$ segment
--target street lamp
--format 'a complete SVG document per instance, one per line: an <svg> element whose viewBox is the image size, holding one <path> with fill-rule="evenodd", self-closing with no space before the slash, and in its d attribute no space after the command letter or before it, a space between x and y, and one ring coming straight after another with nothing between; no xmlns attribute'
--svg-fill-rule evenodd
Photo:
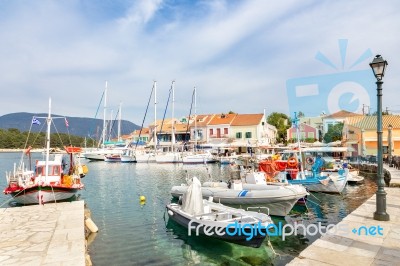
<svg viewBox="0 0 400 266"><path fill-rule="evenodd" d="M388 154L388 158L389 168L392 164L392 135L392 130L393 128L391 124L389 124L388 127L388 151L389 149Z"/></svg>
<svg viewBox="0 0 400 266"><path fill-rule="evenodd" d="M384 189L383 163L382 152L382 90L383 78L385 73L385 69L388 64L387 61L382 58L381 55L377 55L370 64L373 71L373 73L377 80L376 82L377 86L377 142L377 158L378 162L377 177L377 181L378 189L376 193L376 211L374 214L374 219L381 221L389 221L390 218L388 213L386 213L386 193Z"/></svg>

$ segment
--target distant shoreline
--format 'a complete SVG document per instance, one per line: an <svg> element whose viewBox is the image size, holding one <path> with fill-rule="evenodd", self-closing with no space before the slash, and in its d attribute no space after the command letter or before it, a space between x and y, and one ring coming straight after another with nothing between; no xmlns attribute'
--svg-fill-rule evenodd
<svg viewBox="0 0 400 266"><path fill-rule="evenodd" d="M26 149L0 149L0 153L13 153L22 152ZM31 151L32 153L37 152L41 152L44 150L42 149L32 149Z"/></svg>

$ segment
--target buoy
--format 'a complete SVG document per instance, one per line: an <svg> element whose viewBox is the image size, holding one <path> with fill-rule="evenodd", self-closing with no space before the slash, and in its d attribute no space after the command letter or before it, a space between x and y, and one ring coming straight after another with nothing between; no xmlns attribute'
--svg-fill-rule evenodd
<svg viewBox="0 0 400 266"><path fill-rule="evenodd" d="M139 197L140 201L142 202L146 201L145 195L144 197L143 195Z"/></svg>
<svg viewBox="0 0 400 266"><path fill-rule="evenodd" d="M94 222L93 222L91 218L87 218L85 221L85 224L92 233L94 233L98 232L98 228Z"/></svg>

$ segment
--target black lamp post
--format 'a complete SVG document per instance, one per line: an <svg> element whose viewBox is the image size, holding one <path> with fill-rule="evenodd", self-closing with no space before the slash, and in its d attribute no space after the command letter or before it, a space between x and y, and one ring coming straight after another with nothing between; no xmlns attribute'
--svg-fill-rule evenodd
<svg viewBox="0 0 400 266"><path fill-rule="evenodd" d="M388 154L388 159L389 167L392 166L392 137L392 130L393 128L391 124L389 124L388 127L388 151L389 149Z"/></svg>
<svg viewBox="0 0 400 266"><path fill-rule="evenodd" d="M384 76L386 66L388 65L387 61L382 58L381 55L376 55L376 56L370 64L370 65L377 80L377 127L377 157L378 162L377 177L377 181L378 189L376 193L376 211L374 214L374 219L381 221L389 221L390 218L388 213L386 213L386 193L384 189L383 162L382 152L383 154L382 145L382 86L383 82L382 80Z"/></svg>

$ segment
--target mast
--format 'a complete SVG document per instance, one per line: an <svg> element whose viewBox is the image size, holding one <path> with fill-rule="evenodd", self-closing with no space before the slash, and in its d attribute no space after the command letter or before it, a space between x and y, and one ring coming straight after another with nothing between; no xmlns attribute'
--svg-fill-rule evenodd
<svg viewBox="0 0 400 266"><path fill-rule="evenodd" d="M194 119L195 119L194 123L195 127L194 132L195 144L194 151L197 151L197 135L198 137L197 128L197 116L196 103L197 105L196 100L197 102L196 97L196 88L194 85ZM190 120L190 117L189 118Z"/></svg>
<svg viewBox="0 0 400 266"><path fill-rule="evenodd" d="M107 141L110 141L112 132L112 126L113 126L112 122L114 121L113 118L113 109L111 109L110 112L110 117L108 123L108 127L109 127L107 135Z"/></svg>
<svg viewBox="0 0 400 266"><path fill-rule="evenodd" d="M301 176L303 177L304 175L302 157L301 147L300 142L299 125L299 120L295 111L295 117L293 122L294 122L296 129L296 135L298 147L299 155L299 160Z"/></svg>
<svg viewBox="0 0 400 266"><path fill-rule="evenodd" d="M50 148L50 138L51 120L51 98L49 98L49 110L47 120L47 126L46 145L46 151L45 170L45 181L43 182L47 182L47 181L49 170L49 166Z"/></svg>
<svg viewBox="0 0 400 266"><path fill-rule="evenodd" d="M107 80L105 83L104 97L104 101L103 118L103 133L102 140L103 138L102 144L103 149L105 147L106 135L107 127L106 123L106 119L107 101Z"/></svg>
<svg viewBox="0 0 400 266"><path fill-rule="evenodd" d="M175 129L174 112L174 103L175 99L174 94L174 85L175 81L172 81L171 89L172 91L172 123L171 140L171 151L174 152L175 140Z"/></svg>
<svg viewBox="0 0 400 266"><path fill-rule="evenodd" d="M120 142L121 140L121 120L122 116L121 111L122 102L120 102L119 109L118 113L119 111L118 125L118 131L117 135L118 135L117 141Z"/></svg>
<svg viewBox="0 0 400 266"><path fill-rule="evenodd" d="M156 89L156 81L154 81L154 112L154 137L153 135L154 141L154 150L155 154L157 150L157 134L156 132L157 128L156 109L157 104Z"/></svg>

